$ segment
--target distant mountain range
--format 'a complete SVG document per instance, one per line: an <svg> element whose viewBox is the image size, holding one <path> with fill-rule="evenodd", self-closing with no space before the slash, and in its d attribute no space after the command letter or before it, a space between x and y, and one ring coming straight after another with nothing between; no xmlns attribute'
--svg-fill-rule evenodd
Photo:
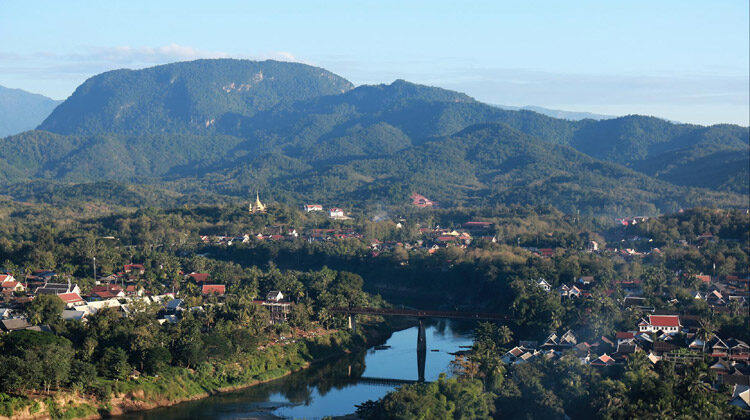
<svg viewBox="0 0 750 420"><path fill-rule="evenodd" d="M0 137L4 137L10 135L33 129L49 115L55 107L62 102L48 98L42 95L30 93L20 89L12 89L0 86Z"/></svg>
<svg viewBox="0 0 750 420"><path fill-rule="evenodd" d="M494 105L505 110L526 110L535 112L555 118L577 121L587 119L600 120L617 118L616 116L606 115L587 112L582 112L559 110L546 108L538 106L524 106L520 107L516 106L498 105Z"/></svg>
<svg viewBox="0 0 750 420"><path fill-rule="evenodd" d="M323 69L296 63L221 59L176 63L140 70L116 70L90 78L34 130L0 140L0 192L22 199L68 195L78 199L118 200L110 195L120 185L137 184L141 195L179 201L207 201L215 197L245 197L248 191L258 189L278 200L299 203L309 200L343 203L404 203L412 192L420 192L446 206L470 206L503 203L550 205L565 211L644 214L698 205L746 206L750 184L750 134L747 127L731 125L702 126L672 123L652 117L630 116L608 119L559 119L528 110L507 110L477 101L462 93L397 80L389 85L353 86L349 81ZM162 193L146 195L144 188L158 189ZM85 187L86 183L103 183L109 186ZM74 189L71 183L85 183Z"/></svg>

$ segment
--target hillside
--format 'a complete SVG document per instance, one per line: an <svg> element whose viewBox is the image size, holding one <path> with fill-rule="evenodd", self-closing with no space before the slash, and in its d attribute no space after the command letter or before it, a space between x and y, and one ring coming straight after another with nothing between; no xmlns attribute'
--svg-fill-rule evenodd
<svg viewBox="0 0 750 420"><path fill-rule="evenodd" d="M61 101L54 100L44 96L30 93L20 89L9 89L0 85L0 137L16 134L25 131L33 129L43 121Z"/></svg>
<svg viewBox="0 0 750 420"><path fill-rule="evenodd" d="M39 126L40 130L64 134L92 134L113 133L136 134L158 134L166 132L206 132L216 120L226 113L250 115L278 104L324 95L343 93L353 87L350 82L325 70L303 64L272 61L257 62L247 60L214 59L168 64L140 70L115 70L92 77L85 82Z"/></svg>
<svg viewBox="0 0 750 420"><path fill-rule="evenodd" d="M53 196L60 191L97 192L100 188L69 189L68 183L114 181L121 184L153 185L174 192L176 200L211 199L221 196L245 196L248 190L261 189L284 201L333 200L401 202L416 188L444 204L477 205L496 202L555 205L567 211L621 212L623 208L646 214L695 205L744 205L747 196L748 128L728 125L706 127L673 123L650 117L630 116L598 121L557 119L527 110L511 111L478 102L466 94L397 80L390 84L353 87L348 81L324 70L302 64L235 60L200 60L135 71L119 70L90 78L37 129L0 140L0 192L33 199L46 187Z"/></svg>

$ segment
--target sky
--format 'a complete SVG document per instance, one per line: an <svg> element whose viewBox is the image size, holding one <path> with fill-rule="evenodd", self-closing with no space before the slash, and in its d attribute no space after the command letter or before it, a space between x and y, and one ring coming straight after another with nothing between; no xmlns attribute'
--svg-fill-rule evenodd
<svg viewBox="0 0 750 420"><path fill-rule="evenodd" d="M187 0L69 1L0 0L0 84L64 100L86 79L104 71L121 68L142 68L169 62L218 57L297 61L329 69L357 84L390 83L398 79L462 91L483 102L515 106L534 105L550 108L614 115L640 114L699 124L730 123L750 125L750 8L748 0L571 1L443 1L439 0L389 1L230 1L192 2Z"/></svg>

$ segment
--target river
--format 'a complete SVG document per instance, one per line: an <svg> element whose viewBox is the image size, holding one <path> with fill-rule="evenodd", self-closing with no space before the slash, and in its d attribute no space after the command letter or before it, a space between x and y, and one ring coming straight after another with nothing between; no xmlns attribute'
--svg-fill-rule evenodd
<svg viewBox="0 0 750 420"><path fill-rule="evenodd" d="M115 418L124 420L229 419L268 419L291 418L319 419L328 416L340 416L353 413L356 409L356 405L366 401L379 399L403 381L415 381L419 379L420 368L417 350L417 326L393 334L384 345L334 360L317 364L307 369L274 381L233 392L220 394L203 399L148 411L128 414ZM472 344L471 326L444 320L428 324L425 329L427 351L421 354L424 358L424 380L435 381L442 372L450 373L450 363L454 357L450 354Z"/></svg>

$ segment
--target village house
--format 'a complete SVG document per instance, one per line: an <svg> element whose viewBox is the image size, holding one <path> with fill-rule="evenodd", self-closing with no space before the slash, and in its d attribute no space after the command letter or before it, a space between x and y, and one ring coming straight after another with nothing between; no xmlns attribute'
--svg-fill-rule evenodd
<svg viewBox="0 0 750 420"><path fill-rule="evenodd" d="M226 290L225 285L221 284L204 284L202 287L201 292L203 296L212 295L223 296Z"/></svg>
<svg viewBox="0 0 750 420"><path fill-rule="evenodd" d="M541 278L539 278L536 283L538 287L539 287L545 291L545 292L549 292L551 290L551 286L545 279Z"/></svg>
<svg viewBox="0 0 750 420"><path fill-rule="evenodd" d="M323 206L319 204L307 204L303 207L305 212L314 212L318 211L322 212L323 210Z"/></svg>
<svg viewBox="0 0 750 420"><path fill-rule="evenodd" d="M260 302L262 306L267 307L270 313L270 321L273 325L287 322L288 315L291 311L292 304L289 302L283 302L284 296L282 292L278 291L270 291L266 296L266 300Z"/></svg>
<svg viewBox="0 0 750 420"><path fill-rule="evenodd" d="M328 217L336 219L337 218L344 218L345 216L343 209L339 208L330 208L328 212Z"/></svg>
<svg viewBox="0 0 750 420"><path fill-rule="evenodd" d="M23 284L15 279L12 275L8 274L0 274L0 287L3 293L22 292L26 289Z"/></svg>
<svg viewBox="0 0 750 420"><path fill-rule="evenodd" d="M648 315L648 320L642 319L638 326L640 332L656 332L660 331L668 333L677 333L681 331L682 326L678 315Z"/></svg>
<svg viewBox="0 0 750 420"><path fill-rule="evenodd" d="M72 293L81 294L81 290L77 284L73 285L70 282L66 283L51 283L45 282L44 284L36 289L35 294L49 294L58 295L66 293Z"/></svg>

